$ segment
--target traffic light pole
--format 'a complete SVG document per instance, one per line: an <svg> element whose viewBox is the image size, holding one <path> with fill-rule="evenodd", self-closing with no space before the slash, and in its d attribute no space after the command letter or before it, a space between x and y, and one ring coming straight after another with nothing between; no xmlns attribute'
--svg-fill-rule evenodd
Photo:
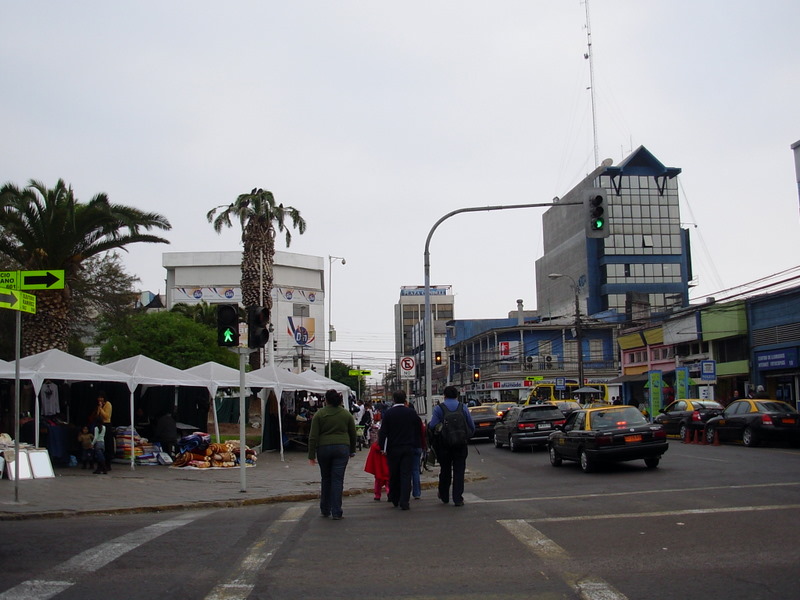
<svg viewBox="0 0 800 600"><path fill-rule="evenodd" d="M473 212L494 211L527 208L542 208L556 206L583 205L583 200L578 202L538 203L511 205L503 205L461 208L447 214L438 220L431 229L426 239L424 251L424 274L425 296L424 331L425 382L425 405L427 408L432 396L432 360L433 330L430 297L430 242L435 231L441 223L453 216L467 212Z"/></svg>
<svg viewBox="0 0 800 600"><path fill-rule="evenodd" d="M239 458L240 466L240 492L246 492L246 424L247 420L246 399L246 384L245 369L248 355L253 352L259 350L245 347L228 348L239 355L239 435L240 441Z"/></svg>

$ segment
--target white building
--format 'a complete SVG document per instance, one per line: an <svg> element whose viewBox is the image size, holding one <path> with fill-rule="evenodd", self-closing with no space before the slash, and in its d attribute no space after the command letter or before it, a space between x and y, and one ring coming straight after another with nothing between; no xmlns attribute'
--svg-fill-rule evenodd
<svg viewBox="0 0 800 600"><path fill-rule="evenodd" d="M322 374L327 363L325 333L326 329L324 303L324 258L320 257L276 251L274 258L271 323L273 330L270 336L272 342L267 345L267 356L272 351L274 364L280 368L292 367L297 371L314 368ZM230 303L242 304L241 281L241 251L221 252L171 252L163 254L162 263L167 272L166 283L166 308L170 309L177 303L196 304L204 301L209 304ZM264 357L261 364L266 364L268 357Z"/></svg>

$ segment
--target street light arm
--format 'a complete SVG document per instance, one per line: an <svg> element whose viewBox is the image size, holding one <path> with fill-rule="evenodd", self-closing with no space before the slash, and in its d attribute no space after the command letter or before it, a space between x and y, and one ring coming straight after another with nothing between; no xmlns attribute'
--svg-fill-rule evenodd
<svg viewBox="0 0 800 600"><path fill-rule="evenodd" d="M553 202L546 203L536 203L512 205L493 205L481 207L470 207L454 210L440 218L433 226L427 236L424 249L424 274L425 296L424 348L425 364L425 381L426 403L431 401L432 393L432 332L430 296L430 242L435 231L441 223L453 216L467 212L493 211L524 208L540 208L554 206ZM558 205L582 205L582 202L559 202Z"/></svg>

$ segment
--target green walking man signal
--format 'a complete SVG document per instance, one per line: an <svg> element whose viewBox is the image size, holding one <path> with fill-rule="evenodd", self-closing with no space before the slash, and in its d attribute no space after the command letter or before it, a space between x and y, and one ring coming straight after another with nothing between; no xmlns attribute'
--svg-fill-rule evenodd
<svg viewBox="0 0 800 600"><path fill-rule="evenodd" d="M225 347L235 347L239 345L239 325L238 304L219 304L217 307L217 323L218 345Z"/></svg>

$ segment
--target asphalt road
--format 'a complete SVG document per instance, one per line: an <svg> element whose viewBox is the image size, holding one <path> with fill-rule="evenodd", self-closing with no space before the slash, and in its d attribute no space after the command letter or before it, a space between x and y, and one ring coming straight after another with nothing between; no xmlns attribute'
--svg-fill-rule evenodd
<svg viewBox="0 0 800 600"><path fill-rule="evenodd" d="M514 453L480 442L473 449L468 463L488 478L468 485L464 508L441 504L430 489L405 512L365 495L345 498L343 521L324 520L313 502L221 509L3 522L0 549L0 599L173 598L243 599L350 598L357 599L506 598L618 600L723 599L785 599L797 597L796 573L800 558L800 457L798 449L687 445L674 440L658 470L645 469L643 462L615 465L587 475L571 462L553 469L544 451Z"/></svg>

